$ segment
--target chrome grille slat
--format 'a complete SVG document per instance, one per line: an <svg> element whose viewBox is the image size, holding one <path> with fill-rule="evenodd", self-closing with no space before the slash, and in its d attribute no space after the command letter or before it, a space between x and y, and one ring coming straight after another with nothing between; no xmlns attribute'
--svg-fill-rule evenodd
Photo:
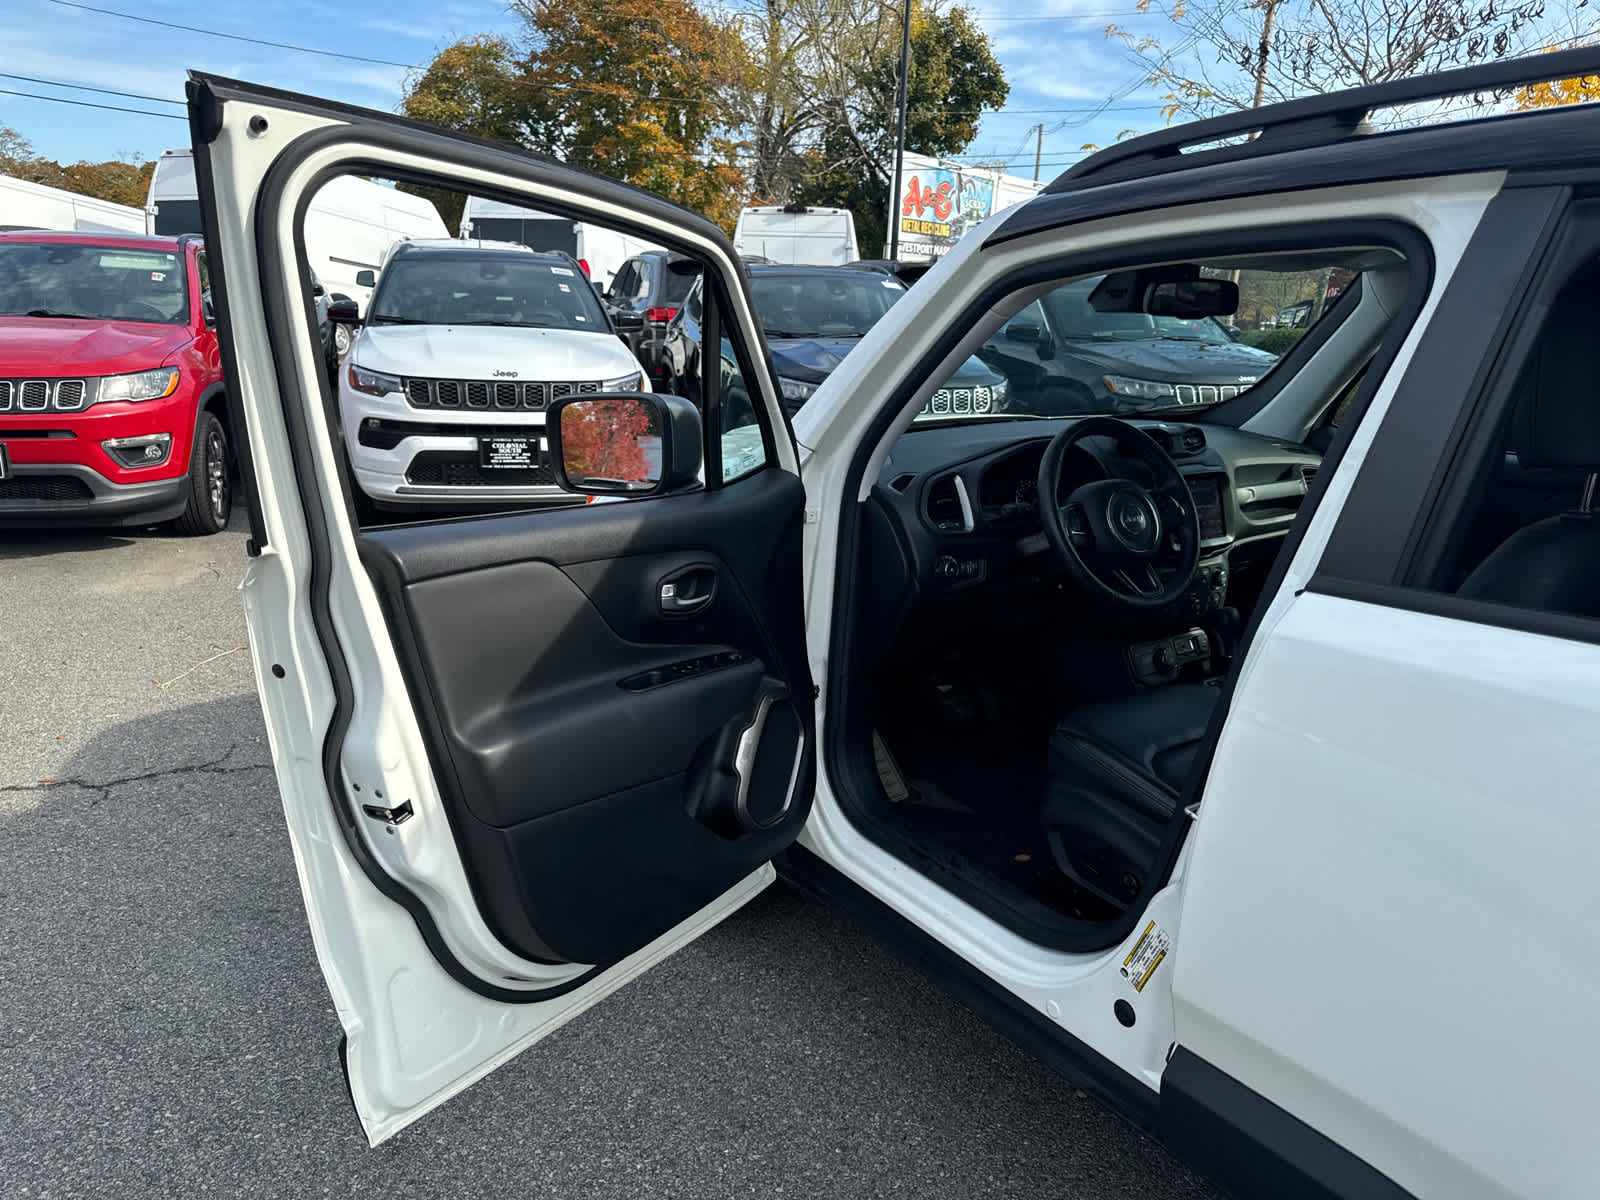
<svg viewBox="0 0 1600 1200"><path fill-rule="evenodd" d="M545 408L548 402L549 385L542 382L530 382L523 385L522 390L522 402L525 407L537 410Z"/></svg>
<svg viewBox="0 0 1600 1200"><path fill-rule="evenodd" d="M30 380L21 382L20 391L19 408L23 411L44 411L48 406L50 389L48 381L40 380Z"/></svg>
<svg viewBox="0 0 1600 1200"><path fill-rule="evenodd" d="M488 383L477 381L467 381L463 385L465 392L467 406L475 408L487 408L490 402L490 387Z"/></svg>
<svg viewBox="0 0 1600 1200"><path fill-rule="evenodd" d="M518 407L518 386L514 383L495 383L494 388L494 403L497 408L508 409Z"/></svg>
<svg viewBox="0 0 1600 1200"><path fill-rule="evenodd" d="M405 388L408 400L413 406L422 407L432 406L432 390L429 381L422 379L412 379L406 381Z"/></svg>
<svg viewBox="0 0 1600 1200"><path fill-rule="evenodd" d="M0 411L10 411L13 403L13 384L8 380L0 380Z"/></svg>
<svg viewBox="0 0 1600 1200"><path fill-rule="evenodd" d="M439 380L434 384L438 404L442 407L459 407L461 403L460 383L453 380Z"/></svg>

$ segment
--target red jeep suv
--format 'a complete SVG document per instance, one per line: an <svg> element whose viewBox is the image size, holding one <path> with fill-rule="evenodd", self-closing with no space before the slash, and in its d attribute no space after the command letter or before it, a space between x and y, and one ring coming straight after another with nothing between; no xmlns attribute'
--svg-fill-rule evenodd
<svg viewBox="0 0 1600 1200"><path fill-rule="evenodd" d="M203 246L198 238L24 232L0 234L0 526L75 524L147 525L171 520L185 534L214 534L227 524L231 507L230 448L221 364Z"/></svg>

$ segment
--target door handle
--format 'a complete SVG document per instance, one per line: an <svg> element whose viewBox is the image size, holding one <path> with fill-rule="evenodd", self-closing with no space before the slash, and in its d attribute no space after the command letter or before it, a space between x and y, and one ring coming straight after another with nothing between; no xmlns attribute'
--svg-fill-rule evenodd
<svg viewBox="0 0 1600 1200"><path fill-rule="evenodd" d="M657 594L660 611L666 616L686 616L702 611L710 605L716 593L717 575L710 567L698 566L678 571L660 581Z"/></svg>

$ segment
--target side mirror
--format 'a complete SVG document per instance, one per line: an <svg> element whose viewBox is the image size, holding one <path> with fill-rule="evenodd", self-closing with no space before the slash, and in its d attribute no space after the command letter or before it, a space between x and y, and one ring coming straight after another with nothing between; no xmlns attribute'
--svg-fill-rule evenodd
<svg viewBox="0 0 1600 1200"><path fill-rule="evenodd" d="M375 271L368 269L364 269L357 272L355 282L358 287L365 288L371 288L376 286L377 276Z"/></svg>
<svg viewBox="0 0 1600 1200"><path fill-rule="evenodd" d="M592 279L591 284L597 296L603 302L610 300L610 293L606 286L600 281Z"/></svg>
<svg viewBox="0 0 1600 1200"><path fill-rule="evenodd" d="M1041 326L1032 322L1014 322L1006 327L1005 336L1008 341L1035 345L1040 342L1043 332Z"/></svg>
<svg viewBox="0 0 1600 1200"><path fill-rule="evenodd" d="M642 329L645 323L643 314L629 309L621 309L611 312L613 323L618 331L636 332Z"/></svg>
<svg viewBox="0 0 1600 1200"><path fill-rule="evenodd" d="M214 327L216 323L216 316L215 307L211 292L208 288L201 296L203 320L207 327Z"/></svg>
<svg viewBox="0 0 1600 1200"><path fill-rule="evenodd" d="M644 496L675 491L698 481L701 466L701 424L698 409L685 398L655 393L619 393L606 395L567 397L553 403L546 413L546 437L557 483L564 490L575 494Z"/></svg>
<svg viewBox="0 0 1600 1200"><path fill-rule="evenodd" d="M348 299L336 299L329 302L327 306L327 317L330 322L337 324L356 325L360 324L359 310L355 301Z"/></svg>

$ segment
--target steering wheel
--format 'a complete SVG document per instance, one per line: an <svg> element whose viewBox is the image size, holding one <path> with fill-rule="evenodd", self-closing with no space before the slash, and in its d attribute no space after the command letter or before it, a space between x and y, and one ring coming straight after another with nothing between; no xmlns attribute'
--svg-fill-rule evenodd
<svg viewBox="0 0 1600 1200"><path fill-rule="evenodd" d="M1110 417L1091 417L1079 420L1056 436L1044 451L1038 475L1038 502L1044 533L1068 573L1090 594L1119 606L1141 610L1159 609L1179 599L1193 584L1199 559L1200 536L1197 513L1183 477L1170 457L1142 430ZM1114 439L1119 451L1147 466L1155 482L1153 488L1123 476L1100 479L1078 486L1064 500L1059 494L1064 462L1071 448L1090 436Z"/></svg>
<svg viewBox="0 0 1600 1200"><path fill-rule="evenodd" d="M123 319L138 321L147 320L165 322L168 318L164 311L152 304L138 299L131 299L124 302L124 307L133 310L144 310L150 314L148 318L135 315Z"/></svg>

